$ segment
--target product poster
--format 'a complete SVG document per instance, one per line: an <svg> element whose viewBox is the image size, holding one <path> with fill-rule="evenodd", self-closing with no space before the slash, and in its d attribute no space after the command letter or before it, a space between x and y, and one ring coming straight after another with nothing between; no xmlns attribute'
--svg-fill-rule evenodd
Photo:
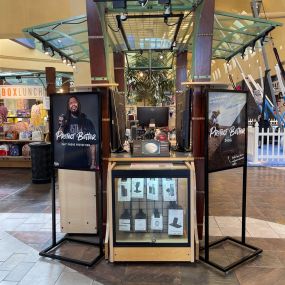
<svg viewBox="0 0 285 285"><path fill-rule="evenodd" d="M51 120L53 151L53 155L54 167L58 168L78 170L89 170L94 171L99 170L100 162L100 134L101 118L99 94L95 93L77 93L55 94L51 95Z"/></svg>
<svg viewBox="0 0 285 285"><path fill-rule="evenodd" d="M132 198L144 198L144 178L132 178Z"/></svg>
<svg viewBox="0 0 285 285"><path fill-rule="evenodd" d="M169 209L168 212L168 235L183 235L183 209Z"/></svg>
<svg viewBox="0 0 285 285"><path fill-rule="evenodd" d="M154 230L159 230L159 231L163 230L163 218L162 214L157 210L159 209L155 209L154 212L151 217L151 229Z"/></svg>
<svg viewBox="0 0 285 285"><path fill-rule="evenodd" d="M172 178L162 178L162 182L163 196L163 200L166 201L176 201L177 199L176 183L176 179Z"/></svg>
<svg viewBox="0 0 285 285"><path fill-rule="evenodd" d="M247 93L243 92L225 91L209 91L208 94L208 171L215 171L229 169L235 167L243 166L245 162L244 159L244 155L246 151L246 111Z"/></svg>
<svg viewBox="0 0 285 285"><path fill-rule="evenodd" d="M123 202L127 201L131 201L131 178L119 178L118 187L118 201L123 201Z"/></svg>
<svg viewBox="0 0 285 285"><path fill-rule="evenodd" d="M159 182L158 178L147 178L147 199L152 200L153 200L157 201L159 198Z"/></svg>

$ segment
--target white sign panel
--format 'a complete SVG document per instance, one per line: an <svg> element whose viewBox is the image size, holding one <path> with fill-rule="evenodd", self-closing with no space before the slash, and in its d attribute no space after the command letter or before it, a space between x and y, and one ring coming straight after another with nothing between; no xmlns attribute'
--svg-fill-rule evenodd
<svg viewBox="0 0 285 285"><path fill-rule="evenodd" d="M25 99L41 99L45 96L46 92L43 86L36 86L14 85L3 85L1 86L0 87L0 98L3 99L20 99L18 98Z"/></svg>

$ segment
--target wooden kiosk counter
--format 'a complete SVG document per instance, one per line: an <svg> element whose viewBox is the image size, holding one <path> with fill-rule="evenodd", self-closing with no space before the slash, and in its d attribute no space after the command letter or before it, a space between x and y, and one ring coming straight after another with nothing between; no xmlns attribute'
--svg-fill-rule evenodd
<svg viewBox="0 0 285 285"><path fill-rule="evenodd" d="M106 254L111 262L122 261L184 261L195 262L195 244L196 220L195 173L193 156L183 153L173 153L168 157L133 157L129 154L114 154L109 159L107 195L108 203L106 243Z"/></svg>

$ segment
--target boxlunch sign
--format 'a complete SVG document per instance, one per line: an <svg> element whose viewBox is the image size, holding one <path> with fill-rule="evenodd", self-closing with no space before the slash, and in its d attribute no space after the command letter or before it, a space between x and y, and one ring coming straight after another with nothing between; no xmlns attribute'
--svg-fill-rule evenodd
<svg viewBox="0 0 285 285"><path fill-rule="evenodd" d="M44 87L40 86L32 86L14 85L10 85L8 86L0 86L0 98L3 99L20 99L18 98L33 99L42 98L44 97L46 92L45 91Z"/></svg>

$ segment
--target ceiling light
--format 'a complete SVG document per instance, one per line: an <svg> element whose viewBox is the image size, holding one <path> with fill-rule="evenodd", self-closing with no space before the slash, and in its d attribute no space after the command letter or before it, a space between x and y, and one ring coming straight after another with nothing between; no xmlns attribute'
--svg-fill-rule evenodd
<svg viewBox="0 0 285 285"><path fill-rule="evenodd" d="M17 79L19 83L22 83L22 79L21 76L17 75L19 76L16 76L16 80Z"/></svg>
<svg viewBox="0 0 285 285"><path fill-rule="evenodd" d="M165 6L164 17L169 17L171 14L171 6L169 5L167 5Z"/></svg>
<svg viewBox="0 0 285 285"><path fill-rule="evenodd" d="M139 75L141 77L145 76L144 75L143 72L140 72Z"/></svg>
<svg viewBox="0 0 285 285"><path fill-rule="evenodd" d="M71 61L69 60L67 60L67 65L70 66L71 66Z"/></svg>
<svg viewBox="0 0 285 285"><path fill-rule="evenodd" d="M162 54L158 57L161 59L163 59L163 55Z"/></svg>
<svg viewBox="0 0 285 285"><path fill-rule="evenodd" d="M143 7L145 7L147 5L148 1L149 0L138 0L138 3Z"/></svg>
<svg viewBox="0 0 285 285"><path fill-rule="evenodd" d="M128 16L128 14L124 12L123 11L120 15L120 20L122 21L126 21Z"/></svg>

